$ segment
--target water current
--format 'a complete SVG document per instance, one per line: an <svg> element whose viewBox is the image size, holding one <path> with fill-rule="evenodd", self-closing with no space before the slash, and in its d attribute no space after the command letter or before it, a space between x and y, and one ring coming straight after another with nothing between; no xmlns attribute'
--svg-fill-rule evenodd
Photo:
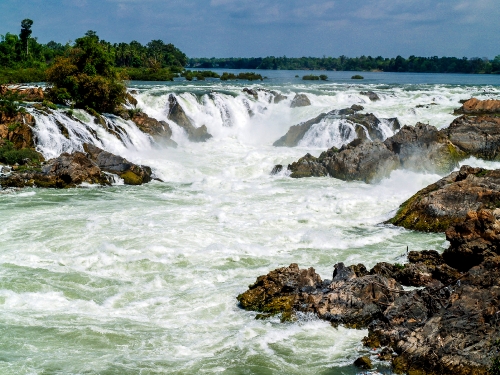
<svg viewBox="0 0 500 375"><path fill-rule="evenodd" d="M275 148L272 143L286 133L289 127L325 112L358 104L381 118L397 117L402 124L413 125L418 121L445 128L454 118L453 112L461 99L497 97L500 93L500 76L435 75L366 73L363 81L350 81L351 73L329 72L327 82L306 82L294 76L305 72L261 72L270 77L262 82L179 81L164 83L129 82L129 86L144 112L160 120L168 120L168 94L174 94L196 126L206 125L213 138L205 143L190 143L182 129L170 122L178 148L162 148L133 124L110 115L105 118L113 134L93 122L85 111L75 111L76 122L60 110L48 116L31 109L37 120L38 149L48 158L80 148L87 141L137 163L151 165L158 180L142 186L88 187L64 190L26 189L0 194L0 374L358 374L351 362L367 351L360 344L367 331L335 328L313 316L301 316L298 322L281 324L278 319L254 320L256 314L239 309L236 299L259 275L294 262L303 267L313 266L323 278L331 278L334 263L364 263L368 268L380 261L403 262L407 245L410 250L431 249L443 250L447 246L444 235L419 233L380 224L392 216L399 205L417 191L440 178L436 175L397 171L378 184L342 181L331 178L290 179L285 173L271 177L270 172L274 164L288 164L309 152L315 156L329 147L349 142L339 134L340 120L327 120L312 128L297 148ZM286 95L287 99L275 105L269 92L261 90L257 99L242 92L243 87L262 88ZM295 93L306 93L313 105L294 109L289 106ZM464 163L499 168L500 164L470 159ZM361 91L374 90L382 99L373 103ZM69 139L62 134L58 122L67 128ZM378 371L390 373L383 365Z"/></svg>

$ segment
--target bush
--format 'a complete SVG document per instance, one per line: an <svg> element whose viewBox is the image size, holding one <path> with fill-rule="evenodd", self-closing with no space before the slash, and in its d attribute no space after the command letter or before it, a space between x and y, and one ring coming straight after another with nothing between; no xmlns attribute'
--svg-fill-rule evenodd
<svg viewBox="0 0 500 375"><path fill-rule="evenodd" d="M99 43L99 37L93 32L89 32L82 38L77 39L74 47L68 57L58 58L52 67L47 70L47 81L50 86L48 94L52 101L67 104L72 101L75 107L80 108L90 107L99 112L113 112L116 107L125 102L126 88L120 76L112 67L112 56L103 44Z"/></svg>
<svg viewBox="0 0 500 375"><path fill-rule="evenodd" d="M0 96L0 111L8 115L9 116L13 116L19 112L25 112L24 108L20 107L20 102L22 101L23 97L17 93L8 90L5 94Z"/></svg>
<svg viewBox="0 0 500 375"><path fill-rule="evenodd" d="M224 72L220 78L222 81L239 79L252 81L255 80L263 80L263 77L259 74L251 72L240 73L237 75L230 73Z"/></svg>
<svg viewBox="0 0 500 375"><path fill-rule="evenodd" d="M355 75L350 78L352 79L364 79L364 77L360 75Z"/></svg>
<svg viewBox="0 0 500 375"><path fill-rule="evenodd" d="M13 144L8 141L0 148L0 162L2 162L11 165L18 163L19 164L24 164L26 159L30 162L35 163L40 163L40 155L35 151L31 149L25 148L19 150L15 149Z"/></svg>
<svg viewBox="0 0 500 375"><path fill-rule="evenodd" d="M319 76L320 79L324 81L328 79L328 76L323 74Z"/></svg>
<svg viewBox="0 0 500 375"><path fill-rule="evenodd" d="M304 80L319 80L319 77L315 75L311 75L313 74L309 75L306 75L301 78Z"/></svg>

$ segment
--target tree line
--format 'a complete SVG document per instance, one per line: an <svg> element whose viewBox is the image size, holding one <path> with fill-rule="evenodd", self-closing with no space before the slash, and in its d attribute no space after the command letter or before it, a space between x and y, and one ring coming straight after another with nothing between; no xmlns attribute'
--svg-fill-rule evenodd
<svg viewBox="0 0 500 375"><path fill-rule="evenodd" d="M21 28L19 34L8 33L0 36L0 82L23 82L44 81L46 69L54 64L55 60L59 57L66 57L72 53L76 43L68 42L64 44L53 41L44 44L38 42L38 38L32 36L33 20L26 19L21 22ZM147 79L150 75L162 80L171 80L175 74L182 71L188 60L186 55L172 44L168 44L160 40L153 40L145 45L137 41L133 41L129 43L111 43L99 38L98 42L106 52L108 58L114 67L125 71L130 79ZM86 34L97 36L94 31L90 31Z"/></svg>
<svg viewBox="0 0 500 375"><path fill-rule="evenodd" d="M281 57L247 58L189 58L187 67L193 68L255 69L272 70L318 70L341 71L372 71L395 72L440 73L500 74L500 54L492 60L477 58L436 57L423 57L411 56L407 59L400 56L391 58L364 56L351 58L343 55L339 57L324 57L320 58L312 57L289 58L285 56Z"/></svg>

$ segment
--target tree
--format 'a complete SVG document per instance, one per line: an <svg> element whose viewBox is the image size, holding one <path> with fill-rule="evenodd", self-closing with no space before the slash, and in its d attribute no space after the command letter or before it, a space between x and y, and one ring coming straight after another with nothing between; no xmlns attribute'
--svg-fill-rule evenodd
<svg viewBox="0 0 500 375"><path fill-rule="evenodd" d="M58 57L53 66L47 70L47 81L50 86L49 94L52 100L61 103L71 102L78 108L90 108L99 112L114 112L117 106L125 102L126 88L113 67L113 55L107 43L101 41L94 31L88 31L85 36L76 40L75 45L67 57Z"/></svg>
<svg viewBox="0 0 500 375"><path fill-rule="evenodd" d="M31 19L24 19L21 23L21 31L19 36L23 46L26 50L26 57L28 57L29 53L29 39L32 33L31 26L32 28L33 22Z"/></svg>

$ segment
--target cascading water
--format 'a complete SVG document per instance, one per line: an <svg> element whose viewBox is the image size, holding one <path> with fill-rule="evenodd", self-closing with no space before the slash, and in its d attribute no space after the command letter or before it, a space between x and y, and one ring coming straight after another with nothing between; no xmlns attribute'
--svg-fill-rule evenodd
<svg viewBox="0 0 500 375"><path fill-rule="evenodd" d="M288 165L308 152L317 156L328 147L350 141L355 133L346 120L329 118L311 128L304 142L293 148L271 146L293 126L327 112L360 105L380 119L397 117L403 126L421 121L441 128L450 124L460 100L473 96L484 99L500 96L500 77L441 75L430 75L437 83L423 84L419 75L365 73L364 83L350 81L351 72L327 72L331 81L307 83L293 76L311 72L265 72L270 78L259 83L206 81L202 82L130 83L141 109L152 117L169 122L178 148L164 148L130 122L106 114L105 125L97 124L86 111L75 110L72 118L59 109L48 115L35 110L37 147L47 158L80 149L85 141L138 163L152 166L162 182L156 181L140 186L115 186L99 189L26 189L0 195L0 323L5 340L0 340L0 374L141 374L240 374L358 374L352 363L359 355L370 354L360 344L367 331L336 328L311 316L301 316L298 322L282 324L278 318L255 320L256 313L240 310L235 297L262 275L276 268L298 262L301 268L313 266L323 278L331 278L334 263L375 265L379 261L402 262L408 245L410 250L446 248L443 234L413 232L381 224L416 191L438 180L440 176L398 170L380 183L345 182L331 178L292 179L283 175L270 176L274 164ZM168 96L173 93L195 127L206 125L213 138L203 143L189 142L183 129L168 120ZM289 108L295 93L305 93L312 103L309 107ZM498 168L500 164L469 159L465 163ZM378 127L385 136L390 135L391 124L384 122ZM373 102L361 91L375 91L381 99ZM273 91L288 98L274 104ZM246 87L257 90L257 98L242 91ZM375 361L379 371L389 374L390 369Z"/></svg>

